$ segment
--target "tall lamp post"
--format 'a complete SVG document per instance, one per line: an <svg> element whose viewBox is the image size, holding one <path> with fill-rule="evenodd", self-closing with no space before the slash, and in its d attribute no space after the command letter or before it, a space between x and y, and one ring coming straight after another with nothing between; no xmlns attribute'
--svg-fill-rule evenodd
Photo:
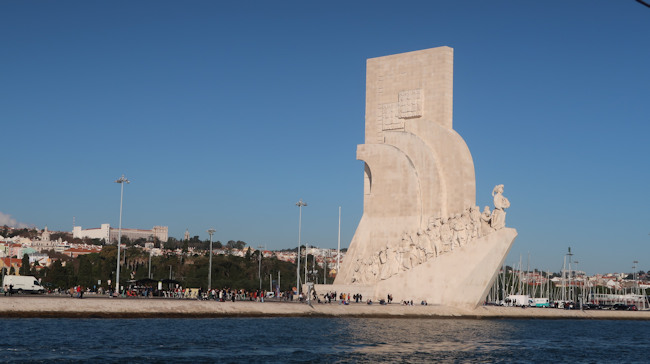
<svg viewBox="0 0 650 364"><path fill-rule="evenodd" d="M149 255L148 274L148 278L151 279L152 279L151 268L151 264L152 252L154 245L155 247L155 242L153 236L150 236L150 239L151 247L149 251Z"/></svg>
<svg viewBox="0 0 650 364"><path fill-rule="evenodd" d="M149 252L149 256L148 273L148 278L150 279L152 278L151 271L151 263L152 253L153 247Z"/></svg>
<svg viewBox="0 0 650 364"><path fill-rule="evenodd" d="M337 254L337 258L336 273L338 276L338 274L340 270L340 241L341 221L341 206L339 206L339 211L338 230L338 239Z"/></svg>
<svg viewBox="0 0 650 364"><path fill-rule="evenodd" d="M307 241L306 246L305 252L304 269L304 283L307 284L308 282L308 278L307 274L308 270L308 256L309 244Z"/></svg>
<svg viewBox="0 0 650 364"><path fill-rule="evenodd" d="M637 267L638 261L634 260L636 261L633 261L633 268L634 292L635 295L638 294L638 288L637 271Z"/></svg>
<svg viewBox="0 0 650 364"><path fill-rule="evenodd" d="M324 272L324 277L323 284L327 284L327 267L330 250L328 249L325 254L323 268Z"/></svg>
<svg viewBox="0 0 650 364"><path fill-rule="evenodd" d="M583 295L584 291L584 284L582 290L580 291L580 295L578 295L578 274L579 270L578 265L579 265L579 261L574 261L575 267L575 271L574 269L575 275L575 282L576 288L575 286L576 291L575 296L578 298L576 298L579 302L578 301L578 306L581 310L583 304L582 302L584 299Z"/></svg>
<svg viewBox="0 0 650 364"><path fill-rule="evenodd" d="M120 273L120 265L121 235L122 217L123 199L123 192L125 183L130 183L130 181L124 177L124 173L119 179L114 182L119 183L121 186L120 209L119 222L118 234L117 255L117 263L116 280L115 285L116 283L116 292L120 293L120 287L119 283Z"/></svg>
<svg viewBox="0 0 650 364"><path fill-rule="evenodd" d="M212 228L211 228L206 231L209 233L210 239L209 262L208 283L208 291L212 290L211 289L211 279L212 265L213 245L213 240L212 238L215 231L216 233L216 229Z"/></svg>
<svg viewBox="0 0 650 364"><path fill-rule="evenodd" d="M263 246L259 245L261 246L258 246L258 258L259 262L258 275L259 280L260 294L262 293L262 288L261 269L261 261L263 249Z"/></svg>
<svg viewBox="0 0 650 364"><path fill-rule="evenodd" d="M297 282L296 286L298 296L300 293L300 259L301 251L300 253L301 243L301 211L303 206L307 206L307 204L300 199L298 203L295 205L299 207L299 228L298 243L297 264Z"/></svg>

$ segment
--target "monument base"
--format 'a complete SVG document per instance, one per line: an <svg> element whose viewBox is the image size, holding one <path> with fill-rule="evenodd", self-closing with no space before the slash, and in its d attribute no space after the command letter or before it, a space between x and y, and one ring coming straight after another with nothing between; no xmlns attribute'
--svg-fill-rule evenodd
<svg viewBox="0 0 650 364"><path fill-rule="evenodd" d="M393 297L393 302L411 301L418 305L424 300L428 304L466 307L473 308L481 304L486 297L500 268L504 262L517 235L516 229L510 228L504 228L472 241L448 253L429 260L415 267L372 285L341 284L323 285L315 285L315 291L320 295L330 292L357 294L362 294L364 300L371 299L375 301L386 299L389 294Z"/></svg>

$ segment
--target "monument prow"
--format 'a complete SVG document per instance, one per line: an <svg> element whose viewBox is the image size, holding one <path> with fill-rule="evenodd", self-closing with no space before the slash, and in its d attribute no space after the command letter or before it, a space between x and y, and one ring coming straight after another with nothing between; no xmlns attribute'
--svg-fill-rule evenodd
<svg viewBox="0 0 650 364"><path fill-rule="evenodd" d="M346 292L355 289L365 292L365 297L377 300L391 295L397 301L413 301L444 305L476 306L484 299L517 234L515 229L505 228L505 210L510 203L503 195L503 185L496 186L493 193L495 204L493 213L487 208L482 214L475 202L476 192L473 160L468 147L460 135L453 130L452 116L453 102L453 49L446 47L430 49L369 59L367 65L366 114L365 143L357 147L357 159L364 161L364 212L332 289Z"/></svg>

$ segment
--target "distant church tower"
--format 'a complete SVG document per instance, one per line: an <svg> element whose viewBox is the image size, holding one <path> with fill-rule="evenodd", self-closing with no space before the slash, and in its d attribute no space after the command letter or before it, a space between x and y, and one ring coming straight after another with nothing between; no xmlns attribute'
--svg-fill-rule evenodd
<svg viewBox="0 0 650 364"><path fill-rule="evenodd" d="M187 241L191 240L190 239L190 236L189 231L187 228L184 235L184 239L182 240Z"/></svg>
<svg viewBox="0 0 650 364"><path fill-rule="evenodd" d="M49 231L47 226L45 226L43 231L41 235L41 240L44 241L50 241L50 235L51 235Z"/></svg>

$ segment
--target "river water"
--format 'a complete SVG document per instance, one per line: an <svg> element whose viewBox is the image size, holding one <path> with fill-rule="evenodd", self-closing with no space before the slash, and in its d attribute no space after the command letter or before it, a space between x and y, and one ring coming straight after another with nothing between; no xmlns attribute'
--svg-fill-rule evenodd
<svg viewBox="0 0 650 364"><path fill-rule="evenodd" d="M596 320L500 320L322 318L217 318L209 319L0 319L0 362L200 362L270 363L312 362L316 363L375 362L487 362L518 363L561 362L584 363L647 363L650 359L650 321Z"/></svg>

